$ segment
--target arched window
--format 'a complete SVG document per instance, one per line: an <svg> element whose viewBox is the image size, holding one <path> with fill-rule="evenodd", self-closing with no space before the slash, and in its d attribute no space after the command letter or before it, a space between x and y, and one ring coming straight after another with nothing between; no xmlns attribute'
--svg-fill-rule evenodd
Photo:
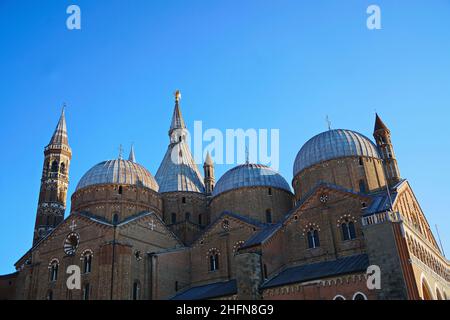
<svg viewBox="0 0 450 320"><path fill-rule="evenodd" d="M209 255L209 267L210 271L217 271L219 268L219 255L217 251L211 251Z"/></svg>
<svg viewBox="0 0 450 320"><path fill-rule="evenodd" d="M307 233L308 243L308 247L311 248L316 248L320 246L320 242L319 237L318 230L311 228Z"/></svg>
<svg viewBox="0 0 450 320"><path fill-rule="evenodd" d="M271 209L267 209L266 212L266 222L268 223L272 223L272 214Z"/></svg>
<svg viewBox="0 0 450 320"><path fill-rule="evenodd" d="M50 264L49 266L49 270L50 274L49 273L50 281L57 281L58 276L58 272L59 264L58 260L54 259Z"/></svg>
<svg viewBox="0 0 450 320"><path fill-rule="evenodd" d="M51 172L54 173L58 173L59 169L58 167L58 163L55 159L52 163L51 168Z"/></svg>
<svg viewBox="0 0 450 320"><path fill-rule="evenodd" d="M113 216L113 220L112 218L113 224L117 224L119 221L119 216L116 212Z"/></svg>
<svg viewBox="0 0 450 320"><path fill-rule="evenodd" d="M53 300L53 291L51 290L50 289L47 293L46 300Z"/></svg>
<svg viewBox="0 0 450 320"><path fill-rule="evenodd" d="M363 166L363 158L361 157L359 157L359 165L362 166Z"/></svg>
<svg viewBox="0 0 450 320"><path fill-rule="evenodd" d="M182 197L182 202L183 204L186 203L186 198L184 197Z"/></svg>
<svg viewBox="0 0 450 320"><path fill-rule="evenodd" d="M118 190L118 194L121 195L123 194L123 187L121 186L119 186Z"/></svg>
<svg viewBox="0 0 450 320"><path fill-rule="evenodd" d="M428 284L424 278L422 278L422 299L425 300L433 300L433 296L432 296L430 288Z"/></svg>
<svg viewBox="0 0 450 320"><path fill-rule="evenodd" d="M190 221L191 216L190 212L186 212L185 215L185 219L186 221Z"/></svg>
<svg viewBox="0 0 450 320"><path fill-rule="evenodd" d="M363 293L359 292L358 292L354 294L353 299L354 300L367 300L367 298Z"/></svg>
<svg viewBox="0 0 450 320"><path fill-rule="evenodd" d="M63 174L67 173L66 172L66 168L64 163L61 163L60 169L60 173Z"/></svg>
<svg viewBox="0 0 450 320"><path fill-rule="evenodd" d="M344 241L348 240L352 240L356 238L356 234L354 222L352 221L348 221L348 219L346 219L341 225L342 234L343 238Z"/></svg>
<svg viewBox="0 0 450 320"><path fill-rule="evenodd" d="M177 220L176 217L176 213L172 213L171 216L171 220L172 224L175 224Z"/></svg>
<svg viewBox="0 0 450 320"><path fill-rule="evenodd" d="M332 299L335 300L345 300L345 297L341 295L337 295Z"/></svg>
<svg viewBox="0 0 450 320"><path fill-rule="evenodd" d="M86 250L83 254L82 258L83 262L83 273L90 273L92 269L92 259L93 255L91 250Z"/></svg>
<svg viewBox="0 0 450 320"><path fill-rule="evenodd" d="M367 189L366 191L366 185L364 180L360 180L359 183L359 189L361 193L366 193Z"/></svg>
<svg viewBox="0 0 450 320"><path fill-rule="evenodd" d="M272 196L272 188L268 188L268 195L271 196Z"/></svg>
<svg viewBox="0 0 450 320"><path fill-rule="evenodd" d="M137 281L136 280L133 284L133 288L132 299L135 300L140 300L140 283Z"/></svg>
<svg viewBox="0 0 450 320"><path fill-rule="evenodd" d="M83 286L82 297L82 299L85 300L89 300L90 292L90 285L91 284L87 283Z"/></svg>

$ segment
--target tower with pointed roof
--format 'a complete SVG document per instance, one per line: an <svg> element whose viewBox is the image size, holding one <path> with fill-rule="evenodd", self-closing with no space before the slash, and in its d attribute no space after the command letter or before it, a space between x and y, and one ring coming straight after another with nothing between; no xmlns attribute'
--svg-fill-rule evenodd
<svg viewBox="0 0 450 320"><path fill-rule="evenodd" d="M44 164L42 172L40 191L34 233L33 244L35 244L53 230L64 218L69 180L69 170L72 152L68 142L68 138L65 115L65 110L64 106L61 115L55 130L48 145L44 148Z"/></svg>
<svg viewBox="0 0 450 320"><path fill-rule="evenodd" d="M207 213L207 200L205 189L204 181L191 153L187 140L187 136L188 132L181 112L180 105L181 95L180 91L175 91L175 105L170 128L168 133L170 141L168 148L155 176L159 186L159 191L164 199L164 220L172 231L186 244L191 243L200 233L202 229L209 221L209 217Z"/></svg>
<svg viewBox="0 0 450 320"><path fill-rule="evenodd" d="M211 195L214 189L215 183L215 182L214 164L209 152L208 150L203 166L204 170L204 177L205 193L209 195Z"/></svg>
<svg viewBox="0 0 450 320"><path fill-rule="evenodd" d="M394 185L400 181L401 179L400 173L395 155L393 146L391 138L391 132L381 119L377 113L376 115L375 126L373 135L377 144L381 158L382 158L386 177L387 181L390 186Z"/></svg>
<svg viewBox="0 0 450 320"><path fill-rule="evenodd" d="M183 118L181 112L179 104L181 98L181 94L178 90L175 94L175 105L169 133L170 143L163 160L157 172L155 177L160 187L159 192L163 193L168 192L191 192L204 193L204 186L202 177L193 158L186 140L187 134L187 129Z"/></svg>

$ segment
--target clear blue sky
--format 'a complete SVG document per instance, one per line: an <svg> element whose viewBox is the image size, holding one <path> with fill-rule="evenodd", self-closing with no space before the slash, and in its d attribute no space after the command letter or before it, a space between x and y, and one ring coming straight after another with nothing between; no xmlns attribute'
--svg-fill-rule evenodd
<svg viewBox="0 0 450 320"><path fill-rule="evenodd" d="M0 0L0 80L1 192L0 274L13 271L13 263L31 246L43 158L43 149L50 139L64 101L68 103L67 116L70 143L73 150L69 196L81 177L91 166L103 160L116 157L119 143L127 147L134 141L138 161L155 174L168 144L167 132L173 107L173 91L178 88L183 92L182 109L188 126L192 128L194 120L202 120L204 128L279 128L281 142L280 171L290 183L292 176L292 166L296 153L309 138L326 129L325 116L329 114L334 128L349 128L371 137L376 109L391 129L402 176L409 179L433 229L438 223L446 251L450 255L450 223L447 201L449 192L450 134L450 2L446 0L422 1L325 1L198 0L186 1L110 0L34 1ZM366 27L366 7L373 2L381 6L383 30L369 31ZM69 31L66 27L66 7L77 3L82 9L82 31ZM217 167L217 176L227 168Z"/></svg>

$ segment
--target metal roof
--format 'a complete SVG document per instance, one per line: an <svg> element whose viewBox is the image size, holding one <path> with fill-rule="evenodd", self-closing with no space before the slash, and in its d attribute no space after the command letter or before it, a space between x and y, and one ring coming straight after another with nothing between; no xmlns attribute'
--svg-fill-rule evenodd
<svg viewBox="0 0 450 320"><path fill-rule="evenodd" d="M362 254L336 259L338 260L327 261L309 264L293 267L286 269L271 279L265 282L262 286L262 288L267 288L280 286L293 283L298 283L335 276L340 275L365 271L369 265L369 260L367 254Z"/></svg>
<svg viewBox="0 0 450 320"><path fill-rule="evenodd" d="M376 158L380 158L376 145L367 137L357 132L343 129L336 129L327 131L315 136L305 143L298 153L294 163L293 174L295 176L303 170L311 166L321 162L338 158L354 156L358 157L360 156Z"/></svg>
<svg viewBox="0 0 450 320"><path fill-rule="evenodd" d="M168 149L158 170L155 177L159 185L159 191L163 192L186 191L204 193L204 186L203 179L193 158L186 142L184 140L179 142L170 144Z"/></svg>
<svg viewBox="0 0 450 320"><path fill-rule="evenodd" d="M263 165L246 163L233 168L225 173L218 181L214 188L213 195L214 196L227 191L243 187L260 186L264 186L278 188L291 192L291 188L284 178L278 173L269 167Z"/></svg>
<svg viewBox="0 0 450 320"><path fill-rule="evenodd" d="M203 179L193 158L186 140L187 131L185 123L182 116L179 104L179 100L181 96L179 90L175 94L175 105L169 132L170 142L169 146L157 172L155 177L159 185L159 191L163 193L166 192L173 192L182 191L204 193L205 189Z"/></svg>
<svg viewBox="0 0 450 320"><path fill-rule="evenodd" d="M87 172L80 180L76 189L77 190L93 185L106 184L134 185L146 187L156 191L159 189L158 185L156 181L149 171L142 166L134 162L121 159L115 159L102 162L96 165Z"/></svg>
<svg viewBox="0 0 450 320"><path fill-rule="evenodd" d="M226 296L232 295L237 293L237 287L236 280L228 280L230 281L212 283L200 286L193 287L174 296L171 300L199 300L216 298Z"/></svg>

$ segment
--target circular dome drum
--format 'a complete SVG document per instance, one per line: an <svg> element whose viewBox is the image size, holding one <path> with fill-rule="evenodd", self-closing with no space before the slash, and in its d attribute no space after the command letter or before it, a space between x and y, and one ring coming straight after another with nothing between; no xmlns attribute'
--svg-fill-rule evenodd
<svg viewBox="0 0 450 320"><path fill-rule="evenodd" d="M93 185L108 184L133 185L145 187L158 192L159 187L156 181L149 171L142 166L132 161L120 159L115 159L102 162L93 167L82 177L77 186L76 191Z"/></svg>
<svg viewBox="0 0 450 320"><path fill-rule="evenodd" d="M344 157L366 157L380 159L380 157L375 144L367 137L357 132L343 129L336 129L327 131L315 136L305 143L298 153L295 159L293 171L294 177L299 173L305 169L321 162Z"/></svg>

